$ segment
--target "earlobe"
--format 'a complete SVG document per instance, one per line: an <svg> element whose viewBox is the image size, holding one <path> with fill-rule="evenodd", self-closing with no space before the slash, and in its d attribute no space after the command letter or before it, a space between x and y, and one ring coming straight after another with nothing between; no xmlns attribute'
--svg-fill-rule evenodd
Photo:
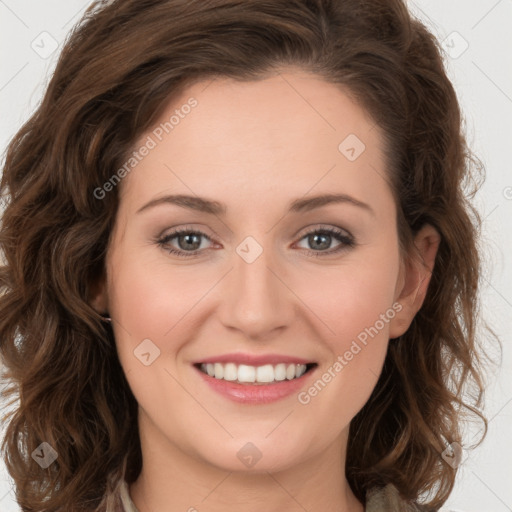
<svg viewBox="0 0 512 512"><path fill-rule="evenodd" d="M422 227L415 236L414 244L417 250L414 254L409 255L401 270L400 283L395 301L401 305L401 309L390 323L389 339L397 338L406 332L423 303L425 299L432 274L438 249L441 241L441 237L436 229L428 224Z"/></svg>

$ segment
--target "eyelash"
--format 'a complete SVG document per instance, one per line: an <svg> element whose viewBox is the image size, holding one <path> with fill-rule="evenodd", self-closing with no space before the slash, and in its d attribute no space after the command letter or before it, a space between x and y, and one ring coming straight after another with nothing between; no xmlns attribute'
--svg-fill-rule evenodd
<svg viewBox="0 0 512 512"><path fill-rule="evenodd" d="M333 250L325 251L315 251L306 249L302 249L310 256L319 257L335 254L347 249L355 246L355 241L353 237L338 229L334 228L319 228L308 232L303 235L300 240L314 234L327 234L335 238L342 243L339 247ZM202 250L190 251L185 251L174 249L169 249L167 245L171 240L182 234L188 234L199 235L211 241L211 238L202 232L186 228L180 228L166 235L162 238L156 240L156 243L170 254L183 258L196 257Z"/></svg>

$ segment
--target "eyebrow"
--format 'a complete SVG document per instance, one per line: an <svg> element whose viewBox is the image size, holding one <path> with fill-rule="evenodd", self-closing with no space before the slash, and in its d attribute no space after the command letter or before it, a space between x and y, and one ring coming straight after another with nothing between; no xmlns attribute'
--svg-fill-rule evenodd
<svg viewBox="0 0 512 512"><path fill-rule="evenodd" d="M227 212L227 207L222 203L204 198L193 196L180 194L178 195L167 195L150 201L137 210L137 214L154 207L164 204L173 204L188 209L215 215L225 215ZM346 194L324 194L305 198L300 198L291 202L289 206L289 212L296 213L306 212L330 204L338 203L355 205L366 211L375 217L376 215L373 209L367 204Z"/></svg>

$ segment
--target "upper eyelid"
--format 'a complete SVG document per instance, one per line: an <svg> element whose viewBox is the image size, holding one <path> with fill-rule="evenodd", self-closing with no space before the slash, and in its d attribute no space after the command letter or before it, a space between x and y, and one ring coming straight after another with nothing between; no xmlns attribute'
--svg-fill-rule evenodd
<svg viewBox="0 0 512 512"><path fill-rule="evenodd" d="M180 226L173 228L166 228L158 238L164 238L170 235L174 235L181 232L192 232L199 233L208 237L212 239L212 236L205 232L204 228L198 228L190 226L184 225L186 226ZM308 226L303 228L302 228L296 232L294 236L298 236L300 232L308 233L312 231L327 229L335 229L346 232L348 235L352 236L351 232L345 228L329 224L312 224ZM164 234L168 229L172 230L168 233ZM214 233L213 237L218 237L216 233L212 231Z"/></svg>
<svg viewBox="0 0 512 512"><path fill-rule="evenodd" d="M159 240L165 240L173 238L181 234L186 233L191 233L198 234L208 239L213 241L214 236L211 236L200 229L194 228L183 228L179 227L174 229L166 234L159 235L157 238Z"/></svg>
<svg viewBox="0 0 512 512"><path fill-rule="evenodd" d="M295 237L299 236L299 242L300 240L312 233L331 230L340 231L353 241L354 237L351 232L344 228L324 224L326 225L315 225L301 229L293 236ZM202 236L215 243L216 243L214 239L217 235L213 237L204 232L202 229L184 226L186 227L178 227L169 233L158 237L158 242L166 242L184 233L193 233ZM303 234L298 236L301 232Z"/></svg>

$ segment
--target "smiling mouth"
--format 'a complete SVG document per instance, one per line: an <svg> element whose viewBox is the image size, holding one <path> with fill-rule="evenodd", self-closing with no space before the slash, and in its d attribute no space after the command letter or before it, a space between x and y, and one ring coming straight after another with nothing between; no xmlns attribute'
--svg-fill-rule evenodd
<svg viewBox="0 0 512 512"><path fill-rule="evenodd" d="M198 363L193 365L206 375L217 380L221 380L228 381L239 384L262 385L274 384L298 379L317 366L317 363L301 364L292 364L282 363L273 365L267 364L259 366L255 366L232 363Z"/></svg>

